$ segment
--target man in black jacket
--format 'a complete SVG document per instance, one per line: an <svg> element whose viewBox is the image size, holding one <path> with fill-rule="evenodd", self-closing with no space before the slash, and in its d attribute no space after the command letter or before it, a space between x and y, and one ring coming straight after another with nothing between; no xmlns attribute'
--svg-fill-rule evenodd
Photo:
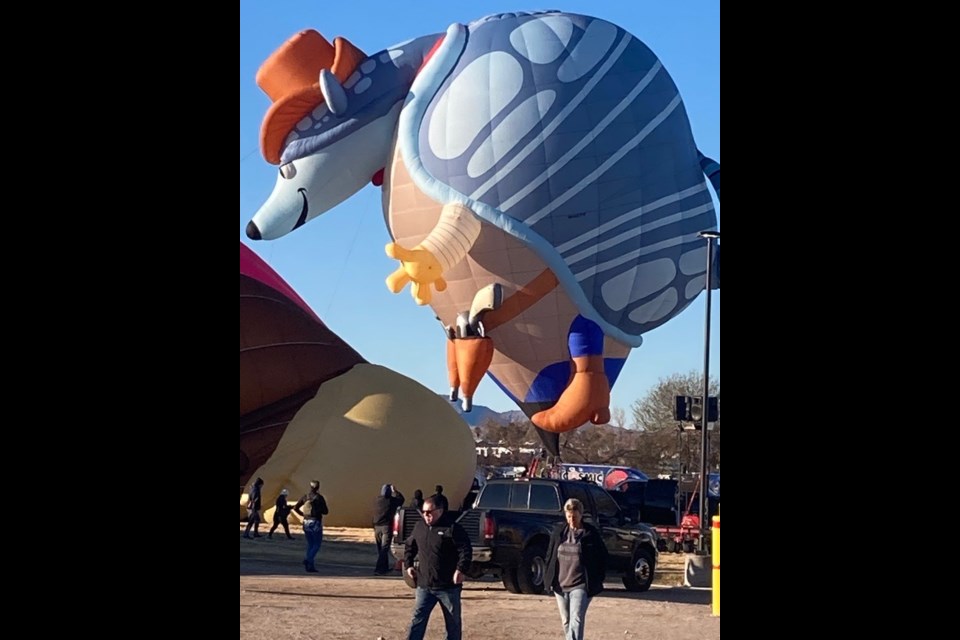
<svg viewBox="0 0 960 640"><path fill-rule="evenodd" d="M392 541L392 520L398 508L402 507L404 500L404 495L388 483L381 487L380 495L376 499L374 504L373 525L378 554L378 558L375 569L374 574L380 576L388 574L391 569L389 560L390 548Z"/></svg>
<svg viewBox="0 0 960 640"><path fill-rule="evenodd" d="M448 640L461 640L462 631L461 614L461 591L465 572L469 569L472 557L472 548L467 532L439 505L440 499L435 495L425 499L422 512L423 520L417 523L405 544L405 563L407 575L417 583L415 605L408 635L408 640L422 640L432 611L438 601L441 605ZM415 557L419 557L419 569L413 567Z"/></svg>

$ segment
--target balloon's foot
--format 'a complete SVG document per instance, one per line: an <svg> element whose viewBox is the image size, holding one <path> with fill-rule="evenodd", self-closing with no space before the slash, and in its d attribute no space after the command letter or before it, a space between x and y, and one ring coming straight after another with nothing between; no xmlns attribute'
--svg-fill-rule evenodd
<svg viewBox="0 0 960 640"><path fill-rule="evenodd" d="M589 421L595 424L605 424L610 420L609 401L609 384L605 374L596 372L577 372L573 377L556 404L550 408L535 414L530 418L534 425L543 430L560 433L574 429Z"/></svg>

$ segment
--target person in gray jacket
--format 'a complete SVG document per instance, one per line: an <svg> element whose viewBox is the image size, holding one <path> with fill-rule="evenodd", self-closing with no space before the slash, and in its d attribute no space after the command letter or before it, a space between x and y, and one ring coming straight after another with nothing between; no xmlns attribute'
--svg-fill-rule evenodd
<svg viewBox="0 0 960 640"><path fill-rule="evenodd" d="M583 521L583 506L580 500L571 497L563 506L567 522L558 524L553 530L547 551L544 583L554 594L559 609L566 640L583 640L586 610L592 598L603 590L607 559L607 552L600 532L592 525Z"/></svg>

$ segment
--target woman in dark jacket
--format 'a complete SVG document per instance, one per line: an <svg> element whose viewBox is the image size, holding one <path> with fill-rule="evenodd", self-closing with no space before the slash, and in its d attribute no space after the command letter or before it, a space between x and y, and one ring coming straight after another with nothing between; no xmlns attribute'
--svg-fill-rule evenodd
<svg viewBox="0 0 960 640"><path fill-rule="evenodd" d="M273 525L268 533L268 538L272 538L272 534L276 530L278 526L282 526L288 539L294 539L289 530L288 516L292 508L287 504L288 490L284 488L278 497L275 505L275 509L273 517Z"/></svg>
<svg viewBox="0 0 960 640"><path fill-rule="evenodd" d="M580 500L571 497L564 505L566 523L558 524L552 533L547 553L544 583L554 594L559 609L566 640L583 640L586 610L592 598L603 590L607 558L607 552L600 533L595 527L583 521L583 506Z"/></svg>

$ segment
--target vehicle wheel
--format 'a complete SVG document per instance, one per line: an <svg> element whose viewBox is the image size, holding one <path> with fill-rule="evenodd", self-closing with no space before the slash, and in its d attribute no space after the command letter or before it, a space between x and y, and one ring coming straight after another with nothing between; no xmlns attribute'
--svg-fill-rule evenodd
<svg viewBox="0 0 960 640"><path fill-rule="evenodd" d="M623 576L622 580L625 587L628 591L640 592L648 590L653 582L655 567L655 560L652 552L646 548L638 547L634 553L631 567Z"/></svg>
<svg viewBox="0 0 960 640"><path fill-rule="evenodd" d="M544 590L544 579L546 564L545 558L546 554L546 547L541 543L536 543L527 547L522 554L520 564L517 570L517 579L521 592L527 594L542 594Z"/></svg>
<svg viewBox="0 0 960 640"><path fill-rule="evenodd" d="M506 590L511 593L521 593L521 591L517 579L517 570L515 569L503 569L501 575L503 585Z"/></svg>
<svg viewBox="0 0 960 640"><path fill-rule="evenodd" d="M417 587L416 581L409 576L406 571L407 567L406 563L402 563L401 567L402 575L404 581L408 587L413 588ZM416 568L416 560L414 565Z"/></svg>

